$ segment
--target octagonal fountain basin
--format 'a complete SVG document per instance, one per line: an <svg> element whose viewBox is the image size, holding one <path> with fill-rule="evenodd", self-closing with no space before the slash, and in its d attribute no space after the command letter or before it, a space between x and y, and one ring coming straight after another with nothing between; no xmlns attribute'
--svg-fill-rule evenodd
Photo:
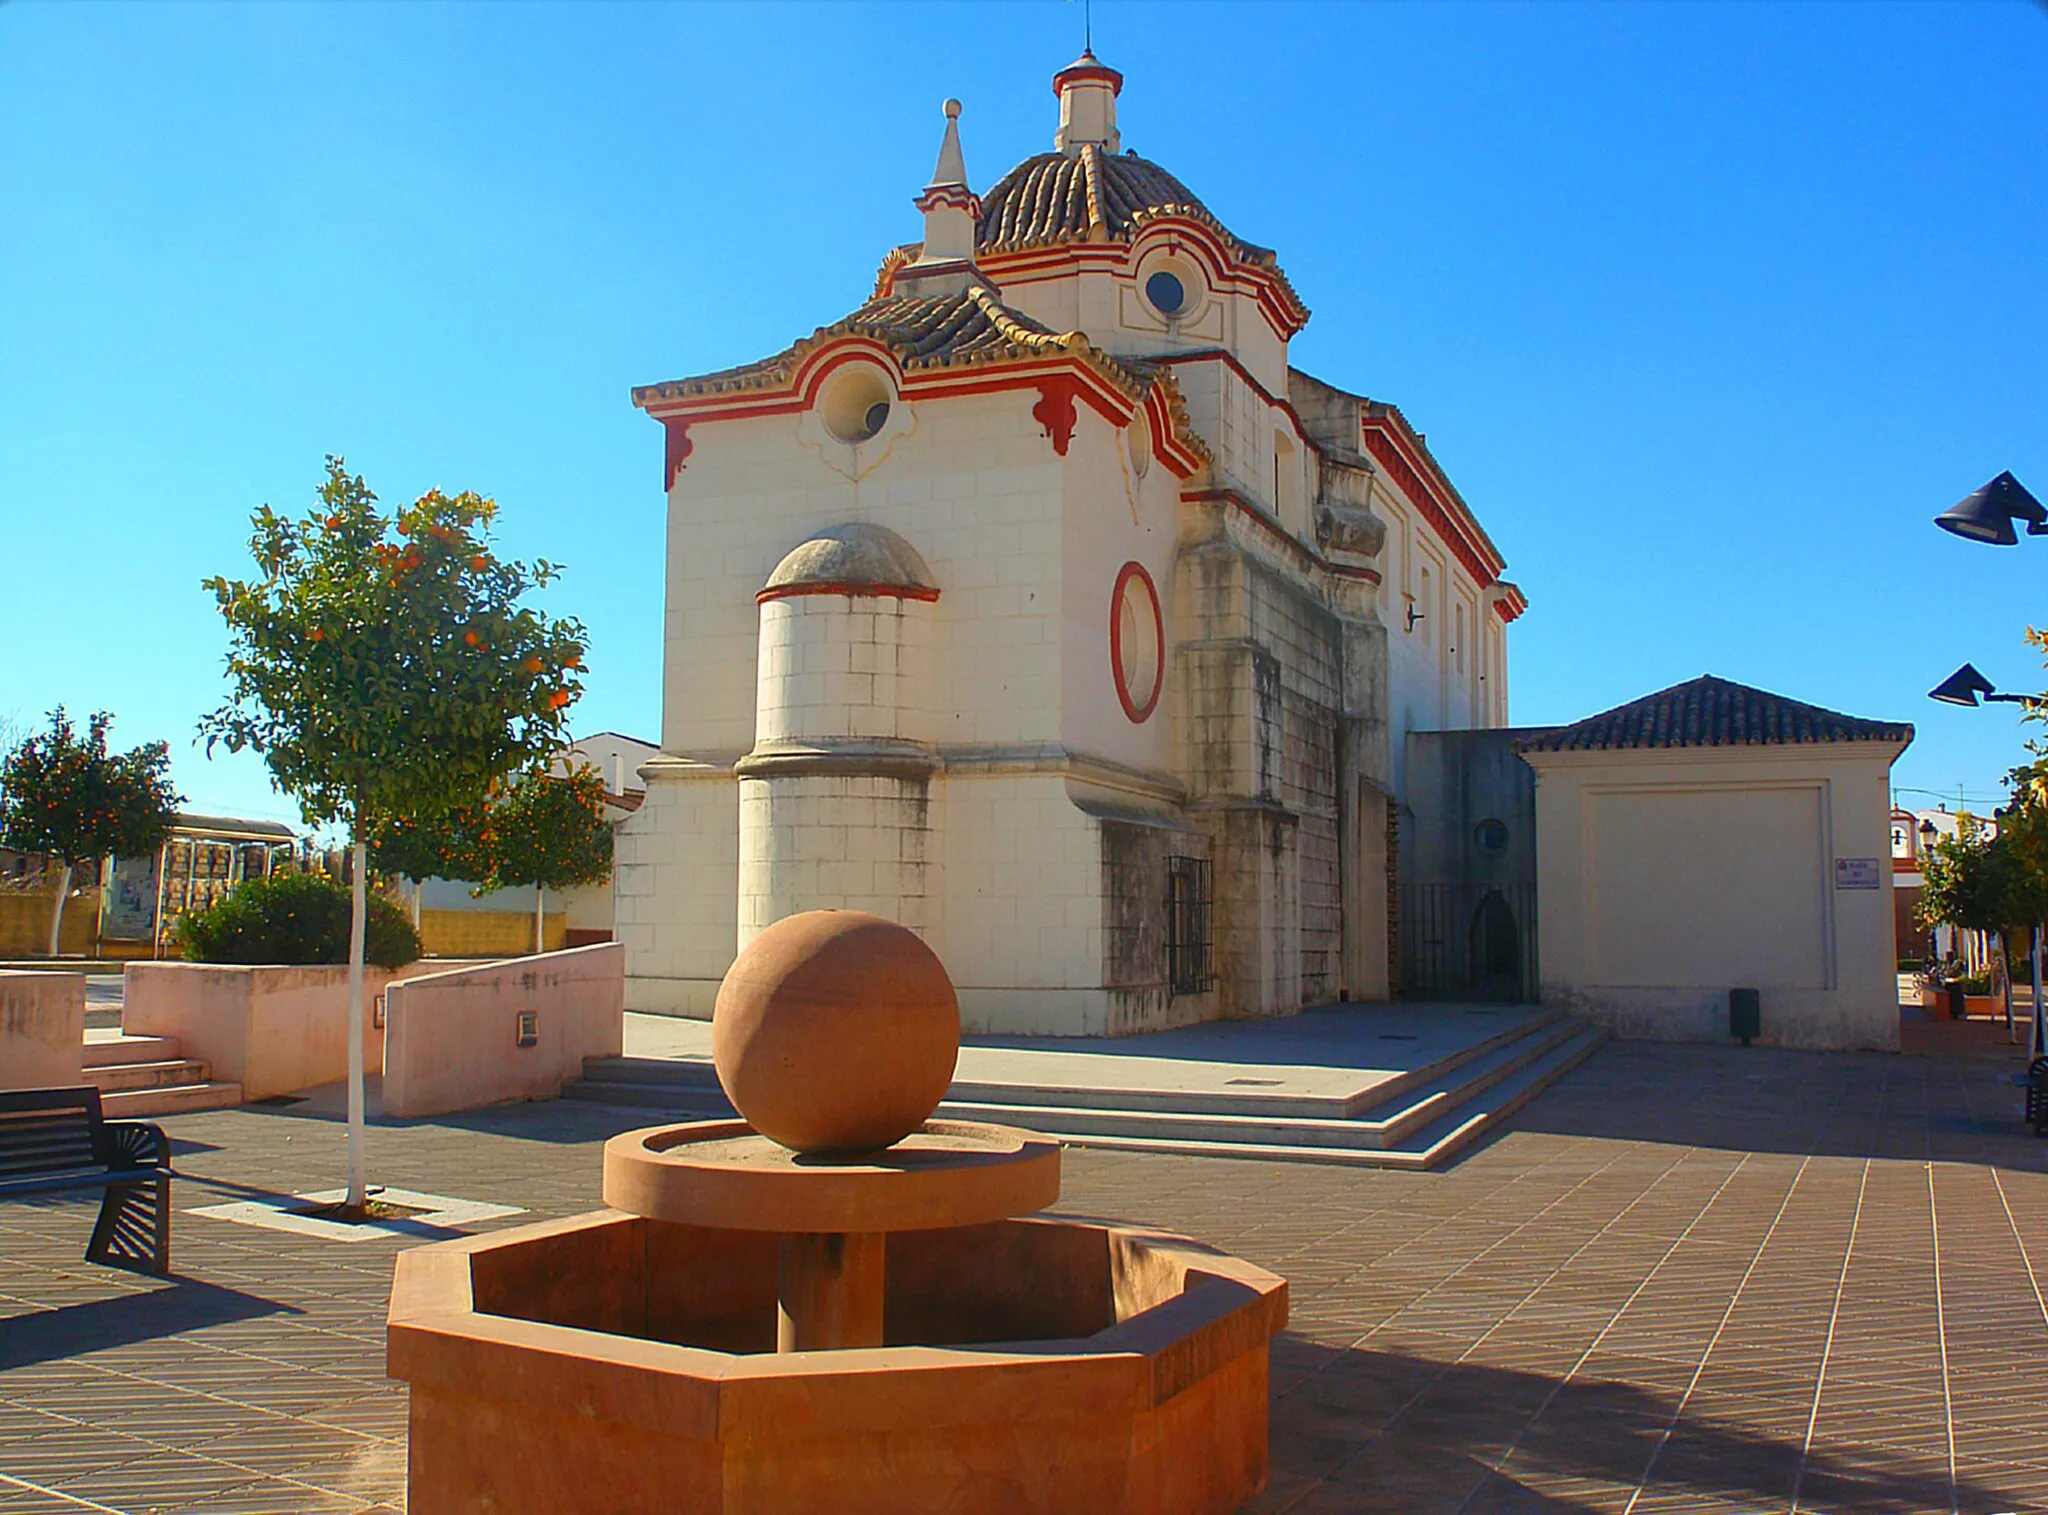
<svg viewBox="0 0 2048 1515"><path fill-rule="evenodd" d="M1287 1318L1285 1281L1185 1238L1105 1223L1038 1217L888 1232L883 1244L881 1346L776 1351L783 1238L772 1230L693 1224L610 1210L416 1248L399 1259L389 1315L389 1372L411 1384L409 1508L416 1514L574 1515L633 1511L864 1515L1234 1511L1263 1487L1267 1468L1268 1343Z"/></svg>

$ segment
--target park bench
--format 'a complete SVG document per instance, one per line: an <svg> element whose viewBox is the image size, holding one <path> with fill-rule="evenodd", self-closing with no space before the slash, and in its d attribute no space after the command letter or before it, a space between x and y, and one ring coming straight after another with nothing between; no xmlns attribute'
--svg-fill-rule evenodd
<svg viewBox="0 0 2048 1515"><path fill-rule="evenodd" d="M168 1137L155 1123L104 1119L98 1088L84 1087L0 1092L0 1200L71 1191L103 1191L100 1213L85 1254L87 1261L159 1275L169 1272L171 1166Z"/></svg>
<svg viewBox="0 0 2048 1515"><path fill-rule="evenodd" d="M2027 1077L2024 1119L2037 1136L2048 1136L2048 1056L2038 1056L2030 1064Z"/></svg>

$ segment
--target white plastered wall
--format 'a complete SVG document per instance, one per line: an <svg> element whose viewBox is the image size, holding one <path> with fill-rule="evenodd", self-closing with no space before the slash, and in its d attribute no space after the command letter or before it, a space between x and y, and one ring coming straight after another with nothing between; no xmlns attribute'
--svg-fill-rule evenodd
<svg viewBox="0 0 2048 1515"><path fill-rule="evenodd" d="M1539 940L1544 999L1580 1012L1625 1036L1725 1042L1730 988L1760 989L1765 1042L1797 1047L1897 1049L1898 1019L1890 880L1888 775L1901 743L1858 743L1524 754L1537 772ZM1837 888L1835 863L1842 859L1874 859L1878 888Z"/></svg>

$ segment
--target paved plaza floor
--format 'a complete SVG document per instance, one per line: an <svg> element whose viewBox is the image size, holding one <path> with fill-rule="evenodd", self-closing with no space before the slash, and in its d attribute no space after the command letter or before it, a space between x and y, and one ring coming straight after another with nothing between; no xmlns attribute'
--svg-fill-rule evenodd
<svg viewBox="0 0 2048 1515"><path fill-rule="evenodd" d="M2020 1133L2013 1061L1826 1054L1612 1043L1447 1170L1427 1174L1069 1150L1062 1209L1184 1230L1288 1277L1293 1323L1274 1348L1273 1478L1257 1512L1752 1511L2048 1511L2048 1144ZM189 1209L338 1184L344 1149L330 1094L301 1104L192 1114L165 1121L177 1145L176 1280L159 1282L84 1264L92 1201L0 1205L0 1512L369 1512L404 1508L405 1391L383 1376L383 1311L398 1239L339 1242L190 1214ZM555 1216L597 1208L601 1140L646 1113L562 1101L372 1130L372 1174L384 1185Z"/></svg>

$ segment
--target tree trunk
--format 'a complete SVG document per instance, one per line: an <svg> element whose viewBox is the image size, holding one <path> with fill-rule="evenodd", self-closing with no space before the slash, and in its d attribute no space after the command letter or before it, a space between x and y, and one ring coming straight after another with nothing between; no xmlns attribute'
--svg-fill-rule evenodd
<svg viewBox="0 0 2048 1515"><path fill-rule="evenodd" d="M64 908L72 875L72 868L68 862L61 866L51 914L48 941L48 955L53 959L60 955L61 926Z"/></svg>
<svg viewBox="0 0 2048 1515"><path fill-rule="evenodd" d="M535 926L534 945L534 953L538 955L545 952L544 909L545 885L536 883L536 907L534 921Z"/></svg>
<svg viewBox="0 0 2048 1515"><path fill-rule="evenodd" d="M365 1069L364 1046L365 1027L366 843L361 839L359 823L351 851L351 925L347 1008L348 1042L348 1207L357 1212L367 1201L365 1146Z"/></svg>

